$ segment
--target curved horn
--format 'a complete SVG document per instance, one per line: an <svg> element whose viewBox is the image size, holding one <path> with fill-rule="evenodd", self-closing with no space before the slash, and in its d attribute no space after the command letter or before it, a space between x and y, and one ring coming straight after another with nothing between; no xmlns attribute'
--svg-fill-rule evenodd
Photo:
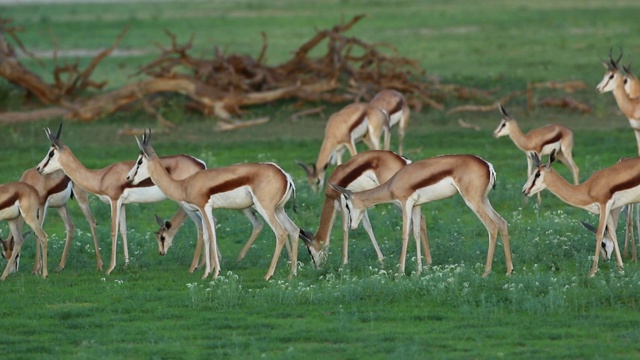
<svg viewBox="0 0 640 360"><path fill-rule="evenodd" d="M314 176L315 172L315 164L312 165L312 167L302 162L298 161L296 161L297 164L304 169L308 176Z"/></svg>
<svg viewBox="0 0 640 360"><path fill-rule="evenodd" d="M56 136L56 139L60 139L62 128L62 122L60 122L59 125Z"/></svg>

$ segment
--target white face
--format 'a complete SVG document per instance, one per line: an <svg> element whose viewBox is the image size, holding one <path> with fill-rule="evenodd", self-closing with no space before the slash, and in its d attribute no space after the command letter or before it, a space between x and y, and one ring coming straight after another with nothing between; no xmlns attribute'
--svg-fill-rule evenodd
<svg viewBox="0 0 640 360"><path fill-rule="evenodd" d="M172 234L166 226L161 226L160 230L156 234L156 238L158 246L159 255L164 256L168 251L172 244L175 234Z"/></svg>
<svg viewBox="0 0 640 360"><path fill-rule="evenodd" d="M352 198L345 195L340 195L341 202L341 206L342 210L347 216L349 224L349 228L352 230L357 229L358 226L363 217L364 212L355 206Z"/></svg>
<svg viewBox="0 0 640 360"><path fill-rule="evenodd" d="M150 177L148 170L148 161L146 157L140 154L137 159L134 165L127 175L127 180L134 185L136 185Z"/></svg>
<svg viewBox="0 0 640 360"><path fill-rule="evenodd" d="M42 174L48 174L58 170L61 170L62 168L59 162L59 158L60 154L58 149L52 145L44 158L37 166L37 171Z"/></svg>
<svg viewBox="0 0 640 360"><path fill-rule="evenodd" d="M600 252L601 250L601 256L605 257L603 258L607 260L609 260L610 259L614 249L614 245L612 240L609 238L608 234L605 233L605 235L602 242Z"/></svg>
<svg viewBox="0 0 640 360"><path fill-rule="evenodd" d="M545 175L548 170L542 166L535 168L531 176L527 180L522 190L523 194L530 197L545 189L546 185L544 179Z"/></svg>
<svg viewBox="0 0 640 360"><path fill-rule="evenodd" d="M509 121L504 118L503 118L493 133L494 138L505 136L509 134Z"/></svg>
<svg viewBox="0 0 640 360"><path fill-rule="evenodd" d="M617 79L620 75L617 70L607 70L605 73L603 78L596 88L598 92L602 93L609 92L614 90Z"/></svg>
<svg viewBox="0 0 640 360"><path fill-rule="evenodd" d="M307 248L310 255L315 266L316 267L321 267L326 261L328 257L328 251L325 249L321 250L317 250L312 246L307 245Z"/></svg>

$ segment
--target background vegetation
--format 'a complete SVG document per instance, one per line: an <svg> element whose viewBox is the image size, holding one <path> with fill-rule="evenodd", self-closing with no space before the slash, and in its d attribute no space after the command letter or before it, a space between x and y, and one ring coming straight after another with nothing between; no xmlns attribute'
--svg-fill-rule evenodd
<svg viewBox="0 0 640 360"><path fill-rule="evenodd" d="M251 228L239 212L218 210L218 235L223 256L223 276L215 281L186 272L194 249L195 228L185 224L167 257L156 255L154 212L168 218L177 207L172 203L127 206L131 263L125 268L120 250L117 269L109 276L96 271L90 233L76 204L70 206L78 229L66 269L44 280L32 275L33 239L25 244L21 271L0 284L3 293L1 353L7 358L258 358L508 358L637 358L640 353L639 315L640 275L637 264L627 261L621 273L612 262L602 261L596 278L586 278L594 251L594 236L582 229L577 220L596 222L596 218L545 193L541 207L521 197L526 167L524 155L507 139L490 137L499 120L498 112L449 114L428 110L413 114L405 147L412 160L448 153L476 153L494 164L499 181L490 198L495 208L508 221L516 273L507 278L501 244L497 250L492 275L480 278L487 248L486 230L459 197L425 205L434 265L417 276L413 258L408 261L407 277L394 276L400 247L400 215L394 207L380 205L371 211L373 226L387 260L381 266L363 230L352 231L349 266L340 267L340 223L336 224L329 264L315 270L301 245L299 275L290 281L284 255L272 281L263 281L275 245L272 233L266 228L242 263L234 262ZM513 100L507 108L525 130L555 121L574 129L576 143L574 154L584 180L594 171L615 163L621 156L636 156L634 137L610 94L599 95L594 89L604 72L599 59L607 56L611 47L624 49L624 63L637 61L639 49L634 37L640 30L637 18L640 2L628 0L502 1L273 1L155 1L86 3L0 2L0 13L26 29L21 38L27 47L47 56L56 47L61 51L101 49L110 45L125 25L132 26L119 48L124 54L106 59L96 73L96 80L107 79L111 88L129 82L137 67L156 57L155 42L168 44L162 29L169 29L183 40L192 35L201 54L209 56L216 46L230 52L256 54L260 51L262 30L269 36L268 62L278 63L316 32L362 12L370 15L349 33L368 41L394 44L402 55L420 60L429 73L444 82L495 90L497 95L525 88L527 82L582 79L589 87L572 96L593 106L590 114L538 107L527 113L524 99ZM311 193L295 160L313 161L320 146L325 120L336 108L328 108L324 115L292 122L293 104L285 102L251 109L250 117L269 115L273 119L267 125L224 133L213 132L215 121L168 106L160 111L179 128L153 136L158 154L188 153L205 160L210 168L240 162L275 161L294 176L298 190L298 213L288 212L301 227L316 230L322 198ZM154 119L140 109L90 123L66 123L62 138L88 168L100 168L138 155L133 137L116 134L123 128L156 126ZM0 182L16 181L24 169L37 165L49 147L41 128L57 126L55 122L7 126L0 131ZM50 271L60 257L65 230L55 212L50 211L45 228L50 237ZM98 221L103 255L110 254L108 207L93 197L91 206ZM0 112L26 107L22 92L0 81ZM457 119L480 125L481 132L458 127ZM557 94L545 89L536 99ZM447 99L447 106L460 105L461 100ZM568 177L567 167L558 165L559 172ZM51 61L40 73L48 77Z"/></svg>

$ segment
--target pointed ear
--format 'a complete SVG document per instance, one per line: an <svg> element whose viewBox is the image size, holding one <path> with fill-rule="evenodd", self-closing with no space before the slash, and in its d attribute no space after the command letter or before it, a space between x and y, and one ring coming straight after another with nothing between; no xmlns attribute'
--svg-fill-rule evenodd
<svg viewBox="0 0 640 360"><path fill-rule="evenodd" d="M143 143L141 143L137 136L135 138L139 148L141 152L145 153L145 155L147 154L144 152L144 148ZM143 141L144 143L144 139L143 137Z"/></svg>
<svg viewBox="0 0 640 360"><path fill-rule="evenodd" d="M332 188L348 198L351 198L353 194L353 192L347 189L337 185L330 183L329 184Z"/></svg>
<svg viewBox="0 0 640 360"><path fill-rule="evenodd" d="M148 146L150 141L151 134L151 130L152 129L148 128L143 136L143 144L146 146Z"/></svg>
<svg viewBox="0 0 640 360"><path fill-rule="evenodd" d="M500 105L499 103L499 109L501 113L505 118L509 119L510 117L506 110L501 103Z"/></svg>
<svg viewBox="0 0 640 360"><path fill-rule="evenodd" d="M538 154L537 153L532 151L530 154L530 158L531 158L533 162L536 167L540 166L541 162L541 161Z"/></svg>
<svg viewBox="0 0 640 360"><path fill-rule="evenodd" d="M556 149L553 149L551 153L549 158L549 162L548 166L550 167L552 163L556 161Z"/></svg>
<svg viewBox="0 0 640 360"><path fill-rule="evenodd" d="M158 225L162 227L163 226L165 225L164 220L156 214L154 214L154 217Z"/></svg>
<svg viewBox="0 0 640 360"><path fill-rule="evenodd" d="M595 234L597 230L595 227L588 223L581 221L580 222L583 226L584 227L589 231Z"/></svg>
<svg viewBox="0 0 640 360"><path fill-rule="evenodd" d="M47 137L52 143L52 145L58 149L60 149L63 145L61 141L59 140L59 136L61 132L61 123L58 130L58 135L54 136L49 128L45 128L45 133Z"/></svg>
<svg viewBox="0 0 640 360"><path fill-rule="evenodd" d="M299 233L299 237L307 246L311 245L312 242L314 237L312 233L305 230L301 228Z"/></svg>

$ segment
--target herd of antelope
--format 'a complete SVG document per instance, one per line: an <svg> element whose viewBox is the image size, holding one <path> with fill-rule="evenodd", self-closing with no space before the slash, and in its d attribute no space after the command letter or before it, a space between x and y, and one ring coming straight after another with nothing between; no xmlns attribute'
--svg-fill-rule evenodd
<svg viewBox="0 0 640 360"><path fill-rule="evenodd" d="M204 266L203 278L219 276L221 256L215 231L216 223L213 210L219 208L241 210L254 228L238 257L238 261L244 257L266 222L275 234L276 246L265 280L273 275L283 247L288 251L291 277L296 274L299 238L303 240L315 266L321 266L327 257L333 224L337 213L341 213L343 234L342 264L348 263L348 233L362 221L379 260L384 258L376 240L367 209L379 203L394 203L399 206L402 216L402 245L398 272L404 273L409 236L413 233L416 249L417 272L422 270L422 250L427 264L432 264L426 224L420 205L459 194L485 227L490 238L483 276L490 274L498 233L503 245L507 275L513 271L507 223L492 207L488 196L497 179L492 164L477 156L463 154L438 156L413 162L402 156L404 135L409 121L410 110L403 94L393 90L383 90L368 103L352 103L331 116L326 124L324 138L315 163L298 163L305 171L313 192L324 190L325 200L321 210L320 221L315 234L298 227L285 212L285 206L292 197L295 203L296 190L292 177L275 163L251 163L208 169L203 161L189 155L158 156L151 144L151 132L147 131L137 142L140 156L134 161L117 162L99 170L87 169L61 140L62 124L55 134L45 128L46 135L51 145L44 159L34 168L26 170L19 181L0 185L0 220L8 220L10 236L2 241L3 255L8 261L0 280L18 270L20 251L26 235L21 232L25 221L35 234L36 246L33 272L47 278L47 235L42 228L48 207L56 208L65 224L66 240L58 270L64 269L75 227L68 213L67 204L73 193L89 224L94 243L98 271L103 268L95 220L89 207L88 194L93 194L111 207L111 258L106 274L111 273L116 266L118 233L122 236L125 263L129 262L125 205L132 203L153 203L169 198L180 206L170 221L155 217L160 227L156 233L159 255L166 255L178 231L188 217L197 227L197 241L189 272ZM598 227L590 227L596 234L596 249L590 276L597 272L599 255L609 259L614 251L619 268L623 266L615 231L622 207L640 202L640 157L621 160L613 166L596 172L583 183L579 183L579 169L572 157L573 131L555 123L523 133L515 119L500 105L501 121L493 133L494 137L508 136L527 157L527 179L522 191L525 196L539 195L545 188L567 203L599 215ZM640 83L627 67L622 66L610 55L608 61L603 61L607 72L596 88L600 93L611 92L634 130L640 156ZM556 158L567 165L573 176L573 184L564 179L551 167ZM389 151L391 129L398 127L399 140L398 153ZM357 154L355 144L361 140L371 149ZM346 148L352 158L342 164L342 155ZM336 165L325 184L325 174L332 163ZM540 160L546 154L550 158L546 164ZM631 244L635 261L635 244ZM628 223L633 218L629 210Z"/></svg>

